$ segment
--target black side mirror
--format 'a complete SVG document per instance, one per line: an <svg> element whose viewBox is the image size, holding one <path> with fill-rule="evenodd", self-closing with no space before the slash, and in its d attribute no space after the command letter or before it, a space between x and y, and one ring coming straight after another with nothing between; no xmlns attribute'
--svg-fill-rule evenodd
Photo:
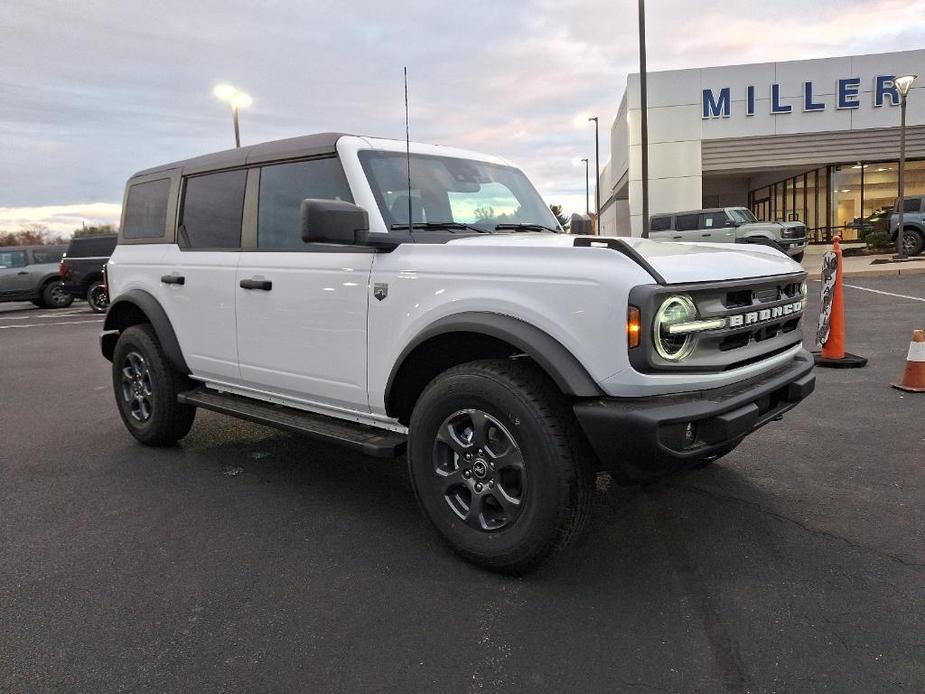
<svg viewBox="0 0 925 694"><path fill-rule="evenodd" d="M725 224L726 227L738 227L739 223L735 220L727 219L726 223Z"/></svg>
<svg viewBox="0 0 925 694"><path fill-rule="evenodd" d="M354 245L365 242L369 226L368 214L364 209L352 203L336 200L314 199L304 199L301 204L300 216L302 241L307 242L316 242Z"/></svg>

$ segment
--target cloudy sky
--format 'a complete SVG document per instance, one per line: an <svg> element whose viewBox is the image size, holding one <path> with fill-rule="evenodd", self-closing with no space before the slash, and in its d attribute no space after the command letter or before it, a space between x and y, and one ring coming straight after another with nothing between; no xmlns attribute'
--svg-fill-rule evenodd
<svg viewBox="0 0 925 694"><path fill-rule="evenodd" d="M636 3L631 0L405 0L272 0L262 1L8 0L0 4L0 230L17 230L22 223L37 222L65 232L81 224L117 221L124 180L135 170L233 145L229 111L210 94L214 84L227 80L252 94L255 104L242 115L242 141L248 143L326 130L403 137L402 66L410 68L412 139L477 149L505 156L524 167L549 203L561 203L575 211L584 209L584 171L574 162L593 155L593 131L576 128L576 114L600 114L602 121L602 162L607 159L609 127L621 97L628 72L636 71ZM879 52L924 47L925 3L921 0L778 0L773 3L745 0L649 0L649 68L655 70Z"/></svg>

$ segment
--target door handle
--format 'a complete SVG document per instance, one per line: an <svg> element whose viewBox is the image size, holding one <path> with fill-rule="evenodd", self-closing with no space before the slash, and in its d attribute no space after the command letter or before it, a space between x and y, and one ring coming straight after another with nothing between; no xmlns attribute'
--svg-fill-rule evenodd
<svg viewBox="0 0 925 694"><path fill-rule="evenodd" d="M705 233L704 232L703 237L708 237L713 235L710 233Z"/></svg>
<svg viewBox="0 0 925 694"><path fill-rule="evenodd" d="M185 277L178 275L162 275L160 279L162 283L168 284L183 285L185 284Z"/></svg>
<svg viewBox="0 0 925 694"><path fill-rule="evenodd" d="M242 289L255 289L267 291L272 290L272 282L268 280L242 279L239 284Z"/></svg>
<svg viewBox="0 0 925 694"><path fill-rule="evenodd" d="M29 274L28 271L20 271L16 273L18 274L16 275L27 275Z"/></svg>
<svg viewBox="0 0 925 694"><path fill-rule="evenodd" d="M680 235L676 235L671 238L675 239L680 239L683 237Z"/></svg>

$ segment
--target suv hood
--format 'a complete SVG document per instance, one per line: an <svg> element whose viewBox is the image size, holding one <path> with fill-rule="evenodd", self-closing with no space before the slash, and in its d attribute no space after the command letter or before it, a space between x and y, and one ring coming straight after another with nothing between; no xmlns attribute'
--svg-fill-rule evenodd
<svg viewBox="0 0 925 694"><path fill-rule="evenodd" d="M802 266L775 249L766 246L722 243L684 243L655 241L634 237L585 237L597 241L623 244L638 255L669 284L730 280L798 273L804 272ZM590 252L587 248L574 248L575 240L582 237L565 234L519 232L515 234L487 234L462 238L447 242L451 245L478 245L482 246L534 248L542 247L559 248L574 254ZM595 250L615 253L619 251L597 247Z"/></svg>

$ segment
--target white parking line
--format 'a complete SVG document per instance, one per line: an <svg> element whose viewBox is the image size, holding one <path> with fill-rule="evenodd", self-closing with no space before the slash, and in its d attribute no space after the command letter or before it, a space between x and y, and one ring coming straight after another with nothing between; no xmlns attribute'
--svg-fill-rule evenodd
<svg viewBox="0 0 925 694"><path fill-rule="evenodd" d="M40 314L28 313L24 315L12 316L6 316L0 315L0 320L5 320L9 321L16 320L42 319L59 318L68 317L78 315L87 315L91 312L85 309L80 310L66 311L47 314Z"/></svg>
<svg viewBox="0 0 925 694"><path fill-rule="evenodd" d="M7 329L18 329L36 327L41 327L61 325L88 324L89 323L102 323L104 319L98 319L94 320L75 321L61 322L54 322L30 324L0 325L0 330Z"/></svg>
<svg viewBox="0 0 925 694"><path fill-rule="evenodd" d="M867 288L849 284L844 284L843 286L863 291L900 298L918 301L925 302L925 298L906 295Z"/></svg>

